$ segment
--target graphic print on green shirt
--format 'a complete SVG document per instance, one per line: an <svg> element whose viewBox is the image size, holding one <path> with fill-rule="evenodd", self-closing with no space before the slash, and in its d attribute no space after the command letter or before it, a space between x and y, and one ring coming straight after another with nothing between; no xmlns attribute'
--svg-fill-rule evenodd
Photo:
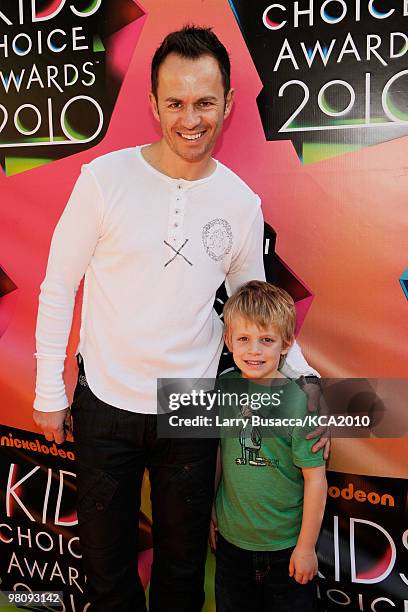
<svg viewBox="0 0 408 612"><path fill-rule="evenodd" d="M325 465L321 451L312 454L311 449L315 441L305 439L306 429L294 427L277 432L284 435L271 435L271 429L251 423L253 414L263 419L287 417L303 419L308 413L306 396L296 383L287 379L276 379L272 388L246 381L250 394L280 393L280 404L277 408L272 405L255 410L247 406L235 406L235 413L242 417L241 425L224 431L221 440L222 477L217 494L216 505L219 531L226 540L244 549L263 551L284 549L296 545L302 518L304 484L301 468ZM219 383L227 382L229 391L235 380L243 382L239 373L233 372L221 378ZM231 412L220 407L220 417ZM242 390L242 385L236 385Z"/></svg>

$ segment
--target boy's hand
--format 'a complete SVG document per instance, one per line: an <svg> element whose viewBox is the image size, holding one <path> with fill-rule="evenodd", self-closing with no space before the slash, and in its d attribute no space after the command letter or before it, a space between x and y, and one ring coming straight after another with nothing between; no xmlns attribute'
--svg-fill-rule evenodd
<svg viewBox="0 0 408 612"><path fill-rule="evenodd" d="M297 546L293 550L290 560L289 567L289 575L295 579L300 584L305 584L311 580L317 574L318 568L318 562L316 553L314 549L303 549Z"/></svg>
<svg viewBox="0 0 408 612"><path fill-rule="evenodd" d="M215 506L213 505L212 509L211 518L210 528L209 541L212 552L215 552L216 548L218 531L217 514L216 516Z"/></svg>

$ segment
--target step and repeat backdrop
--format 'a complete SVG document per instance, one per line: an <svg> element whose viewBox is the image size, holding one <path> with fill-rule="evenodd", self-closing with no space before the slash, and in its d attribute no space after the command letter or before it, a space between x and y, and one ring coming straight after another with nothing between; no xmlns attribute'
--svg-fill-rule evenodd
<svg viewBox="0 0 408 612"><path fill-rule="evenodd" d="M0 610L5 606L4 591L62 591L66 612L87 610L75 508L75 451L71 441L59 446L47 442L36 430L31 418L35 374L34 335L39 286L44 276L51 236L83 163L112 150L153 141L161 136L148 107L150 59L165 34L188 23L211 26L230 51L236 103L214 155L241 176L262 198L265 221L265 263L268 279L288 289L298 304L298 340L309 362L324 376L341 379L370 378L377 413L376 425L365 438L333 439L328 476L328 503L319 545L320 567L319 591L321 610L408 611L407 415L402 380L408 373L408 218L405 207L408 190L408 4L406 0L284 0L173 0L21 0L0 6L0 559ZM140 519L139 569L147 591L152 556L148 481L146 477ZM78 296L64 375L71 395L76 375L74 355L78 337L81 289ZM206 612L215 611L213 592L214 557L208 556ZM368 397L344 398L351 411Z"/></svg>

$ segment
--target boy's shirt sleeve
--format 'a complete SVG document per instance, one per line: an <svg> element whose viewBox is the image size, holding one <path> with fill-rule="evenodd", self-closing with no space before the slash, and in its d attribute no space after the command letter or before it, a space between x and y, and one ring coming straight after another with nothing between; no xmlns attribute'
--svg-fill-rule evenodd
<svg viewBox="0 0 408 612"><path fill-rule="evenodd" d="M304 427L294 427L291 434L292 440L292 454L293 462L298 468L315 467L325 465L325 461L323 458L323 448L315 453L311 450L317 439L306 440L307 434L313 431L314 427L306 424ZM303 420L306 416L311 415L307 408L307 395L294 383L294 388L296 407L296 417Z"/></svg>
<svg viewBox="0 0 408 612"><path fill-rule="evenodd" d="M294 464L300 468L315 467L325 465L325 461L323 458L323 449L321 449L314 454L311 450L312 446L316 443L316 439L308 440L304 439L307 432L303 432L299 435L293 436L292 441L292 455Z"/></svg>

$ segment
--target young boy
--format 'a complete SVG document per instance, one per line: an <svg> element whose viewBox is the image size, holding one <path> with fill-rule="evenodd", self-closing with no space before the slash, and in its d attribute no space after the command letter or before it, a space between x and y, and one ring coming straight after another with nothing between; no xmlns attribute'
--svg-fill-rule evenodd
<svg viewBox="0 0 408 612"><path fill-rule="evenodd" d="M222 379L247 379L251 394L260 391L278 399L279 405L254 410L247 406L239 407L243 425L232 438L227 433L221 439L217 481L221 480L217 493L211 528L212 545L216 550L216 594L217 612L301 612L314 609L316 593L315 577L318 566L315 547L323 516L327 487L324 462L321 452L313 454L310 449L314 442L305 439L306 431L292 427L282 436L272 436L269 428L251 424L251 414L272 419L275 415L302 418L308 414L306 396L296 383L285 378L278 370L293 342L296 316L294 302L285 291L265 282L251 281L239 289L227 302L224 308L225 340L240 371L225 375ZM227 380L230 389L233 381Z"/></svg>

